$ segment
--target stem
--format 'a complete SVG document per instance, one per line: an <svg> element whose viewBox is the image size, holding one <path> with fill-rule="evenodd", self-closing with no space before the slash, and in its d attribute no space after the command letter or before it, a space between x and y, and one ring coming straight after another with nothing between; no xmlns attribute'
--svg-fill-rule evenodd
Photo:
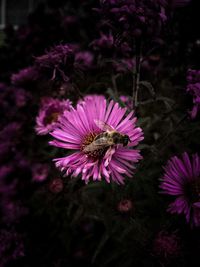
<svg viewBox="0 0 200 267"><path fill-rule="evenodd" d="M118 92L117 83L116 79L117 79L119 75L118 74L116 75L113 74L111 77L113 87L114 91L115 97L118 98Z"/></svg>
<svg viewBox="0 0 200 267"><path fill-rule="evenodd" d="M133 81L133 100L132 107L136 109L138 105L138 97L139 89L140 77L141 61L141 44L140 40L136 40L136 69Z"/></svg>

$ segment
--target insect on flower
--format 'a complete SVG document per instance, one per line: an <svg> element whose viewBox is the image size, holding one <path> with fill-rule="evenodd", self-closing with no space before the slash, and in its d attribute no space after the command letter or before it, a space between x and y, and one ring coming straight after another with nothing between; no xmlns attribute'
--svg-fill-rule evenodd
<svg viewBox="0 0 200 267"><path fill-rule="evenodd" d="M95 137L93 142L88 145L84 147L83 152L85 153L90 152L90 153L100 149L104 150L111 149L115 145L120 145L127 146L130 141L131 141L128 135L122 134L114 129L113 127L102 121L98 120L94 120L95 123L103 132L99 134Z"/></svg>

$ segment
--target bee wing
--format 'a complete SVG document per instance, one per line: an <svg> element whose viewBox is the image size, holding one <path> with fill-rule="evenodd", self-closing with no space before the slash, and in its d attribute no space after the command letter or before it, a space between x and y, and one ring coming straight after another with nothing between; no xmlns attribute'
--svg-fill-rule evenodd
<svg viewBox="0 0 200 267"><path fill-rule="evenodd" d="M94 141L90 144L86 146L83 150L83 152L92 152L99 149L109 147L107 146L111 146L110 145L107 140L108 139L103 137L101 138L100 138Z"/></svg>
<svg viewBox="0 0 200 267"><path fill-rule="evenodd" d="M104 131L109 131L109 132L114 130L114 128L106 123L100 120L94 120L94 121L98 128Z"/></svg>

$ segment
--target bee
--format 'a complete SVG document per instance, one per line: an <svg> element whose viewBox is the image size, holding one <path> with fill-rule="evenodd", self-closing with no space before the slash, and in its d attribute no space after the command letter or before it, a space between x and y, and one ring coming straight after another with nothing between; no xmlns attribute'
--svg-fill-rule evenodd
<svg viewBox="0 0 200 267"><path fill-rule="evenodd" d="M121 134L121 133L117 131L111 126L104 122L99 120L95 120L95 123L99 129L101 129L103 132L99 134L94 138L93 142L88 145L85 146L83 150L83 152L87 153L90 152L94 152L100 150L106 150L113 147L115 145L122 144L120 145L127 146L130 141L131 141L128 135Z"/></svg>

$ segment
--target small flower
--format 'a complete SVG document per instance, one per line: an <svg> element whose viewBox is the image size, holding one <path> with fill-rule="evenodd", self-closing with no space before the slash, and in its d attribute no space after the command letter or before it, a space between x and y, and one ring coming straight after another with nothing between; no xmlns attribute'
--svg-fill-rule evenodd
<svg viewBox="0 0 200 267"><path fill-rule="evenodd" d="M140 151L134 148L143 138L143 134L141 128L135 126L136 118L133 111L126 116L125 117L126 108L121 108L118 103L111 101L107 103L105 98L101 96L94 96L77 105L76 109L65 112L59 123L59 127L50 134L58 140L50 141L51 145L67 149L75 150L75 152L68 156L61 158L55 159L57 167L66 172L66 176L70 174L75 177L81 174L86 183L91 179L99 181L104 177L107 182L113 181L119 184L124 184L124 176L132 177L135 168L134 163L138 162L141 158ZM95 139L98 136L106 131L97 126L96 121L101 121L105 123L121 134L129 138L130 142L127 146L117 145L102 147L101 146L97 147L91 151L87 148Z"/></svg>
<svg viewBox="0 0 200 267"><path fill-rule="evenodd" d="M187 223L189 223L193 226L200 226L200 158L198 154L194 154L190 159L186 151L182 156L182 158L174 157L171 158L164 169L165 171L160 188L164 191L161 191L165 194L176 196L176 200L169 205L168 210L171 213L184 214L186 218Z"/></svg>
<svg viewBox="0 0 200 267"><path fill-rule="evenodd" d="M49 167L48 164L42 164L38 163L38 164L33 165L32 170L32 180L37 182L41 182L45 181L48 176L49 171Z"/></svg>
<svg viewBox="0 0 200 267"><path fill-rule="evenodd" d="M187 75L188 86L187 87L187 92L189 92L193 97L193 107L191 111L189 112L192 119L195 119L200 110L200 70L193 70L189 69Z"/></svg>
<svg viewBox="0 0 200 267"><path fill-rule="evenodd" d="M118 208L118 211L122 213L127 213L131 211L132 211L133 207L133 204L131 200L127 199L124 199L120 201L117 208Z"/></svg>
<svg viewBox="0 0 200 267"><path fill-rule="evenodd" d="M70 109L71 109L71 102L68 100L62 100L50 98L44 98L42 101L40 111L39 109L39 114L36 119L36 131L38 135L45 135L54 130L57 126L60 119L64 112Z"/></svg>
<svg viewBox="0 0 200 267"><path fill-rule="evenodd" d="M70 76L72 69L73 71L74 59L74 54L73 47L69 45L65 44L67 45L58 45L50 49L50 51L45 54L41 56L36 57L35 62L36 67L38 67L41 72L50 72L51 78L53 80L59 77L60 78L65 82L69 81Z"/></svg>
<svg viewBox="0 0 200 267"><path fill-rule="evenodd" d="M160 231L154 240L153 245L153 253L157 256L163 259L168 260L169 260L176 257L180 255L180 240L176 233L175 232L171 233L170 233L166 231Z"/></svg>
<svg viewBox="0 0 200 267"><path fill-rule="evenodd" d="M61 178L55 178L57 179L53 179L50 183L49 186L49 190L53 193L59 193L63 190L64 186L63 182Z"/></svg>

